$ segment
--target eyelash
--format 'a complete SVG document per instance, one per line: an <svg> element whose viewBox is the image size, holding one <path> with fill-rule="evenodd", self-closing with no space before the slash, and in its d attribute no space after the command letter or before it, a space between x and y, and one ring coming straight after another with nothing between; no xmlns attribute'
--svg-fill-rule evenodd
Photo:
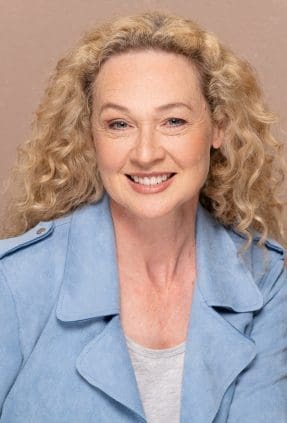
<svg viewBox="0 0 287 423"><path fill-rule="evenodd" d="M117 121L113 121L107 124L110 129L122 130L126 128L120 127L122 128L114 128L113 125L120 123L128 124L125 121L121 120L115 120ZM181 125L171 125L171 127L176 127L181 126L187 123L186 122L184 119L178 118L174 118L174 117L172 118L168 118L166 122L173 120L180 121L181 123Z"/></svg>

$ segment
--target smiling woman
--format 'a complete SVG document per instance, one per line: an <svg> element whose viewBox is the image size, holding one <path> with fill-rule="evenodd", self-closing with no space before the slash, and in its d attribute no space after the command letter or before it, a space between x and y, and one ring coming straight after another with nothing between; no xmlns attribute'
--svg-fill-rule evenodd
<svg viewBox="0 0 287 423"><path fill-rule="evenodd" d="M60 60L37 111L31 138L22 147L11 181L11 195L0 245L0 323L0 378L0 423L44 422L155 423L280 423L287 422L287 304L286 241L282 223L283 205L278 196L286 171L282 163L282 143L273 137L271 127L275 119L264 104L255 74L250 65L225 48L215 37L190 20L170 14L152 12L110 20L86 34L76 47Z"/></svg>
<svg viewBox="0 0 287 423"><path fill-rule="evenodd" d="M111 205L115 214L115 209L122 209L131 221L160 217L161 224L165 221L164 226L169 227L178 219L177 215L185 210L187 215L195 211L199 192L207 177L210 163L210 148L219 148L223 140L223 129L213 125L208 105L201 91L199 75L195 68L187 58L178 54L152 49L153 50L123 53L110 58L101 68L93 84L93 110L91 118L92 134L97 156L97 162L102 181L111 198ZM147 224L154 226L153 233L155 233L158 223L155 219ZM167 179L162 182L151 178L156 175ZM127 179L126 175L134 175L138 180ZM161 192L161 196L151 195ZM136 194L151 194L142 196Z"/></svg>

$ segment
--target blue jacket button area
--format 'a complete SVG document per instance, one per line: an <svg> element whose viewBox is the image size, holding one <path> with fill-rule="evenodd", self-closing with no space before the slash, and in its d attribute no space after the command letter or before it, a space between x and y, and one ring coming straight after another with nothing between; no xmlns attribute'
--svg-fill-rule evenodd
<svg viewBox="0 0 287 423"><path fill-rule="evenodd" d="M42 227L40 228L36 231L37 236L38 235L40 235L44 233L45 231L46 233L46 228Z"/></svg>

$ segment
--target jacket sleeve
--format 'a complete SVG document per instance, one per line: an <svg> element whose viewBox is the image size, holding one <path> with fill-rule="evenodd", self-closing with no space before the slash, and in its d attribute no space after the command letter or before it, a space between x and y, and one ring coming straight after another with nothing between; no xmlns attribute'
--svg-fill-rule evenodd
<svg viewBox="0 0 287 423"><path fill-rule="evenodd" d="M227 422L230 423L248 423L252 422L261 423L268 423L272 422L281 423L287 423L287 274L286 267L283 260L278 260L268 275L264 285L268 286L266 294L265 306L254 314L253 328L250 336L256 344L257 354L253 361L238 378Z"/></svg>
<svg viewBox="0 0 287 423"><path fill-rule="evenodd" d="M14 300L5 279L0 262L0 417L2 412L3 404L8 393L12 386L22 362L22 355L20 347L18 328L18 324Z"/></svg>

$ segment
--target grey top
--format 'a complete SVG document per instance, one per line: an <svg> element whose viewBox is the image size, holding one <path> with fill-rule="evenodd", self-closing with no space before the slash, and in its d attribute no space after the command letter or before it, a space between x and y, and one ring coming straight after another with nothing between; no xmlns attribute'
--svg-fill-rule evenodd
<svg viewBox="0 0 287 423"><path fill-rule="evenodd" d="M180 419L180 406L182 378L185 347L185 342L174 347L163 349L150 349L136 343L128 337L126 337L129 352L133 366L143 406L148 423L179 423Z"/></svg>

